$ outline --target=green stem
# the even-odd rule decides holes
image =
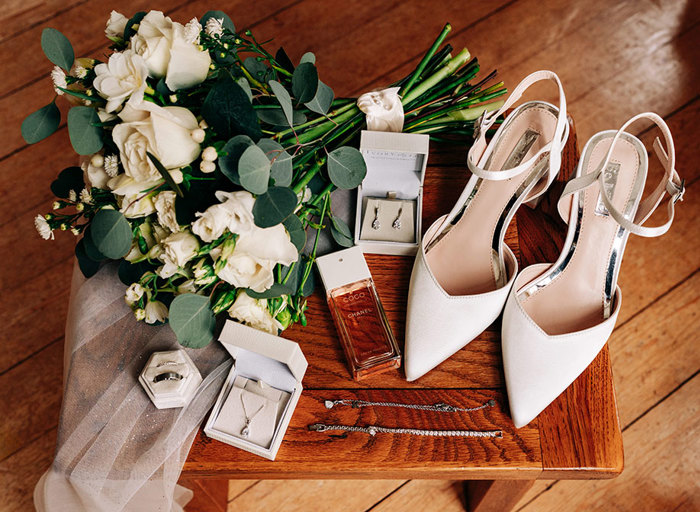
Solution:
[[[311,180],[320,171],[322,167],[325,162],[326,158],[325,157],[318,161],[314,165],[302,178],[292,189],[297,195]]]
[[[341,114],[335,119],[331,121],[327,121],[299,136],[299,143],[306,143],[314,140],[318,137],[324,134],[331,129],[343,123],[354,116],[359,112],[355,104],[352,104],[352,108]]]
[[[418,86],[403,97],[402,102],[404,105],[408,105],[412,101],[419,97],[453,73],[469,60],[470,56],[469,52],[465,47],[458,55],[453,58],[444,66],[435,73],[419,84]]]
[[[400,94],[404,96],[409,93],[413,85],[420,76],[430,60],[444,40],[447,35],[451,30],[451,26],[448,22],[444,27],[439,35],[421,61],[416,69],[407,82]]]

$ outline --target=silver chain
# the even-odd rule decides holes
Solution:
[[[422,436],[449,437],[468,437],[491,438],[503,438],[502,431],[483,431],[461,430],[431,430],[404,428],[395,428],[371,425],[365,427],[345,425],[330,425],[319,423],[308,425],[308,429],[312,431],[323,432],[334,430],[353,432],[361,432],[374,436],[379,433],[404,434]]]
[[[471,412],[495,406],[495,402],[492,398],[480,406],[471,408],[461,408],[456,406],[443,403],[429,404],[409,404],[389,402],[375,402],[360,400],[336,399],[338,400],[325,400],[325,408],[330,409],[337,405],[349,405],[353,408],[357,408],[371,406],[404,408],[410,409],[441,412]]]

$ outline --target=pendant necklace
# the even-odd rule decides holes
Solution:
[[[256,416],[266,406],[265,402],[263,402],[256,412],[252,416],[248,416],[246,408],[243,397],[243,392],[238,396],[240,396],[240,400],[243,407],[243,411],[246,418],[245,424],[240,433],[241,437],[247,438],[250,433],[250,425],[252,421]]]

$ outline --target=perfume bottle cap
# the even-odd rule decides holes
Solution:
[[[359,247],[354,247],[339,251],[317,258],[316,261],[322,280],[327,291],[370,278],[371,274],[363,253]]]

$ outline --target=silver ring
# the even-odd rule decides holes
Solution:
[[[156,383],[163,381],[172,380],[181,380],[184,378],[181,374],[174,372],[165,372],[155,376],[153,379],[153,382]]]

